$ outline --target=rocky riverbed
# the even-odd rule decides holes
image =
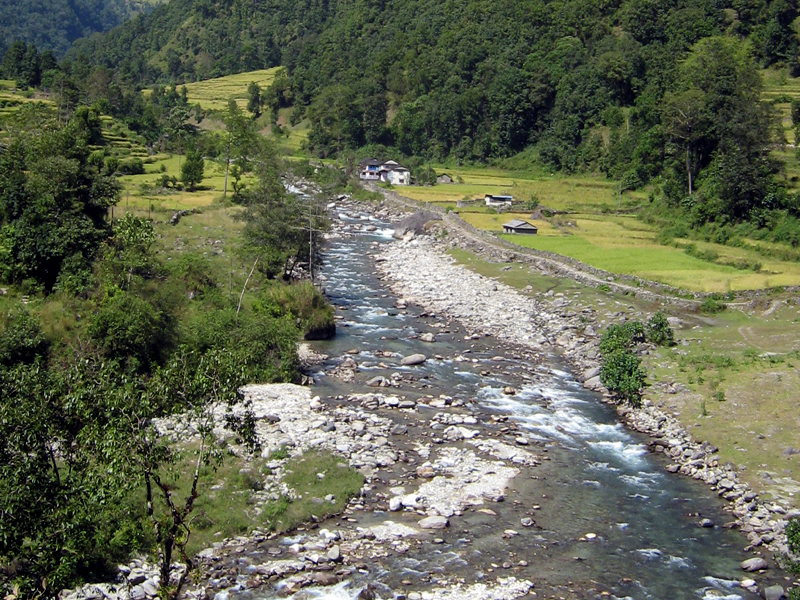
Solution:
[[[700,478],[731,502],[731,524],[753,534],[749,544],[757,554],[737,580],[716,578],[713,565],[697,567],[676,551],[629,544],[624,564],[612,563],[628,530],[620,509],[609,510],[610,518],[564,520],[571,498],[589,498],[601,477],[572,480],[564,476],[575,456],[566,447],[580,413],[565,411],[557,390],[546,391],[554,371],[544,365],[555,354],[566,359],[587,388],[603,393],[597,377],[599,321],[591,310],[578,307],[566,296],[531,298],[456,265],[443,253],[448,245],[434,235],[410,235],[402,242],[366,244],[341,250],[343,258],[369,267],[372,260],[395,295],[375,288],[352,288],[365,305],[355,306],[332,285],[334,278],[352,277],[338,262],[328,278],[341,336],[331,344],[301,349],[316,388],[287,385],[248,386],[242,390],[254,411],[265,458],[282,446],[292,457],[320,447],[341,456],[342,465],[357,469],[365,476],[365,485],[340,516],[281,535],[260,529],[240,538],[221,540],[200,554],[201,569],[184,592],[185,597],[212,600],[257,599],[302,593],[304,598],[428,600],[508,600],[525,595],[541,598],[645,597],[640,580],[653,570],[678,568],[704,582],[700,597],[726,597],[726,590],[756,591],[774,585],[776,572],[767,548],[780,549],[787,510],[759,501],[737,478],[734,470],[718,464],[713,447],[694,441],[676,420],[652,405],[637,411],[619,407],[619,416],[633,428],[651,435],[650,450],[666,457],[662,468]],[[155,568],[140,560],[120,567],[118,581],[64,593],[65,600],[151,598],[159,585]],[[386,228],[380,222],[397,216],[392,207],[378,207],[369,220],[358,205],[337,204],[341,214],[336,236],[375,234]],[[287,459],[272,460],[256,510],[278,495],[292,496],[281,477]],[[610,436],[597,447],[623,450],[638,465],[638,446],[625,443],[614,425],[600,423],[595,430]],[[689,512],[680,528],[701,541],[722,522]],[[159,423],[160,432],[182,443],[196,435],[193,424],[177,417]],[[653,475],[636,466],[628,477],[643,492]],[[527,411],[542,425],[532,429],[508,410]],[[586,472],[615,470],[612,458],[588,464]],[[216,434],[228,438],[219,409]],[[355,335],[369,324],[370,336]],[[551,437],[535,435],[537,430],[551,431]],[[634,493],[628,503],[648,496]]]

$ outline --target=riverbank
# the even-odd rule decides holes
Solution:
[[[435,227],[428,236],[419,236],[385,247],[378,259],[378,266],[395,292],[410,302],[417,302],[428,310],[454,317],[476,333],[494,335],[506,341],[528,347],[537,352],[557,351],[569,361],[576,373],[581,374],[585,386],[601,393],[605,391],[599,381],[599,331],[602,326],[592,309],[576,307],[570,299],[561,295],[542,301],[523,295],[502,283],[484,278],[455,263],[445,252],[457,242],[448,236],[437,237]],[[726,526],[738,528],[748,536],[747,550],[767,558],[773,553],[782,554],[788,550],[783,532],[787,518],[800,512],[779,503],[761,501],[748,485],[740,480],[736,468],[730,464],[720,464],[715,446],[696,440],[674,416],[645,400],[644,406],[637,410],[624,405],[617,408],[619,416],[629,427],[652,436],[651,449],[667,456],[666,470],[684,474],[705,482],[729,503],[733,520]],[[653,349],[644,347],[638,350],[646,353]]]

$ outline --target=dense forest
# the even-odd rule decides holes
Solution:
[[[263,96],[270,108],[293,107],[292,123],[310,118],[309,150],[322,158],[347,150],[380,153],[386,146],[401,154],[431,160],[484,161],[527,153],[528,159],[556,170],[604,172],[629,190],[656,183],[658,197],[687,215],[690,227],[766,218],[765,212],[796,208],[774,177],[779,167],[767,157],[775,136],[770,108],[760,103],[760,68],[778,64],[793,73],[798,69],[797,5],[791,0],[621,0],[613,2],[436,0],[331,2],[270,0],[175,0],[107,35],[80,41],[69,57],[110,69],[121,86],[190,80],[282,64],[287,70]]]
[[[39,49],[50,50],[57,56],[62,56],[76,39],[116,27],[132,16],[156,3],[150,0],[0,0],[0,54],[4,54],[14,41],[23,41],[36,45]]]

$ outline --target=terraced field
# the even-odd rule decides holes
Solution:
[[[271,84],[280,66],[270,69],[248,72],[192,83],[186,84],[190,104],[200,104],[203,109],[209,111],[225,111],[230,98],[234,98],[241,109],[245,109],[247,104],[247,88],[251,82],[257,83],[263,90]]]

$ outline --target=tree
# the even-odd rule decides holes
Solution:
[[[192,150],[187,153],[186,159],[182,166],[181,173],[181,179],[184,184],[188,186],[190,191],[194,191],[196,185],[202,182],[204,175],[204,160],[198,150]]]
[[[64,261],[76,254],[90,260],[111,232],[106,210],[117,202],[119,185],[114,178],[103,174],[88,161],[90,144],[93,137],[92,120],[88,110],[74,117],[66,127],[50,122],[42,124],[40,129],[15,134],[8,144],[0,149],[0,253],[9,259],[0,272],[7,281],[35,280],[49,291],[56,282]]]
[[[629,350],[618,350],[605,357],[601,366],[600,377],[601,381],[606,388],[620,398],[627,401],[634,406],[639,406],[641,399],[641,391],[645,383],[645,373],[641,366],[640,359]]]
[[[698,188],[698,198],[684,204],[691,209],[693,219],[698,225],[710,221],[738,221],[748,216],[753,210],[779,203],[780,195],[773,177],[774,167],[768,157],[772,116],[769,108],[760,101],[762,82],[748,46],[735,38],[717,36],[706,38],[695,44],[679,68],[678,91],[667,96],[664,113],[672,139],[680,143],[685,160],[690,194],[693,186],[692,172],[700,171],[702,180]]]
[[[690,197],[693,192],[693,176],[692,153],[695,143],[702,138],[705,133],[706,122],[704,93],[696,87],[676,94],[667,94],[664,103],[664,119],[671,138],[685,149],[685,162],[688,184],[688,190]]]
[[[262,270],[271,278],[279,276],[287,280],[297,264],[306,261],[311,262],[320,245],[319,240],[325,226],[324,211],[320,209],[320,199],[287,193],[280,176],[280,166],[274,147],[264,146],[258,158],[256,173],[258,182],[246,197],[247,209],[243,217],[246,223],[244,232],[249,251],[258,258]]]
[[[232,163],[238,165],[238,171],[239,175],[249,170],[249,156],[257,148],[259,141],[258,135],[251,120],[246,118],[242,113],[235,100],[231,98],[228,103],[227,113],[223,119],[226,127],[224,145],[225,175],[223,194],[223,199],[227,197],[228,178]]]
[[[248,99],[247,110],[252,114],[254,118],[258,118],[261,114],[263,101],[261,95],[261,88],[257,83],[251,82],[248,87]]]

